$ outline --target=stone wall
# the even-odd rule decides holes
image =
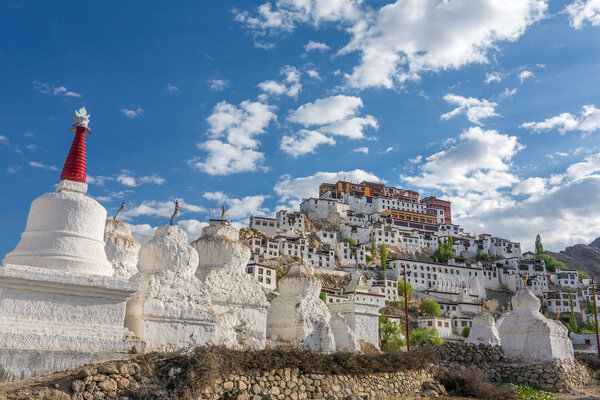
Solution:
[[[426,388],[444,393],[444,389],[434,380],[436,368],[432,365],[423,369],[351,376],[345,375],[302,374],[296,369],[287,368],[268,371],[253,370],[217,379],[211,387],[206,388],[196,400],[216,400],[226,398],[236,398],[240,400],[309,399],[330,399],[341,400],[351,396],[360,396],[365,399],[384,399],[390,396],[414,394]],[[15,400],[19,399],[38,400],[46,399],[63,400],[81,400],[131,398],[165,398],[168,391],[166,382],[161,382],[149,377],[141,363],[133,361],[123,361],[84,367],[65,378],[52,380],[46,383],[28,387],[24,385],[14,386],[14,390],[4,390],[0,385],[0,400]],[[171,368],[168,372],[169,377],[176,380],[181,372],[179,368]]]
[[[483,371],[490,381],[497,383],[510,383],[527,385],[554,392],[565,392],[594,383],[594,373],[585,366],[577,362],[572,364],[547,362],[531,364],[515,363],[505,358],[502,350],[499,346],[477,345],[472,345],[461,343],[446,342],[436,349],[441,358],[440,365],[441,370],[460,369],[465,369],[469,367],[474,367]]]

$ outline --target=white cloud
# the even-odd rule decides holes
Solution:
[[[370,153],[369,152],[369,148],[365,146],[363,147],[361,147],[353,149],[352,151],[355,152],[366,154]]]
[[[520,195],[524,194],[527,195],[532,196],[544,193],[546,189],[546,180],[542,178],[538,177],[531,177],[533,178],[528,178],[517,183],[514,187],[512,191],[512,195]]]
[[[172,95],[178,92],[179,90],[180,89],[176,86],[171,84],[167,84],[166,87],[167,92],[171,95]]]
[[[336,22],[349,23],[358,20],[362,15],[359,7],[361,0],[316,0],[308,2],[304,0],[277,0],[274,6],[268,2],[257,7],[256,16],[246,11],[234,10],[235,19],[243,24],[260,37],[266,33],[275,33],[294,30],[298,24],[310,24],[317,27],[329,22]]]
[[[534,78],[535,76],[536,75],[532,72],[527,70],[524,70],[519,73],[518,77],[521,83],[526,79]]]
[[[417,155],[415,158],[409,159],[409,162],[413,164],[417,164],[421,163],[423,157],[421,156],[423,155]]]
[[[92,176],[88,174],[86,178],[86,182],[89,184],[95,184],[101,186],[107,181],[111,181],[115,178],[108,176]]]
[[[204,160],[197,158],[190,160],[191,165],[206,173],[213,175],[228,175],[234,173],[264,169],[261,164],[264,159],[264,154],[255,150],[261,144],[255,137],[264,133],[271,121],[277,119],[274,113],[275,107],[267,104],[247,100],[240,103],[239,107],[223,101],[214,106],[213,113],[207,119],[209,126],[208,133],[212,139],[198,144],[198,148],[209,153]]]
[[[308,153],[313,153],[318,146],[325,144],[333,145],[336,143],[334,139],[314,130],[301,130],[298,134],[285,136],[282,139],[280,145],[280,149],[295,158],[301,155],[304,155]]]
[[[0,143],[3,144],[7,144],[9,143],[9,139],[5,136],[4,135],[0,135]]]
[[[312,78],[320,81],[321,79],[320,74],[319,76],[319,72],[313,69],[311,70],[306,71],[307,75]]]
[[[311,40],[308,43],[303,46],[305,51],[307,52],[312,51],[316,51],[323,52],[327,51],[331,48],[330,47],[324,43],[320,42],[316,42]]]
[[[227,211],[226,218],[238,221],[248,218],[251,215],[256,215],[265,216],[270,215],[270,210],[263,205],[264,201],[270,196],[262,195],[246,196],[240,199],[231,197],[222,192],[207,192],[203,197],[207,199],[218,203],[224,204]],[[218,212],[220,216],[220,210]]]
[[[488,53],[497,48],[497,43],[505,41],[516,41],[525,31],[527,27],[542,18],[547,7],[546,0],[514,1],[509,2],[493,0],[474,2],[470,0],[439,1],[435,0],[398,0],[380,8],[377,12],[355,25],[351,31],[354,36],[341,52],[346,53],[357,51],[361,53],[360,64],[353,69],[352,73],[346,75],[348,86],[355,88],[382,87],[391,88],[406,81],[419,79],[420,74],[427,71],[437,71],[447,69],[458,69],[468,64],[488,62]]]
[[[585,157],[584,161],[573,164],[567,168],[566,175],[570,180],[575,181],[579,181],[586,178],[593,177],[600,177],[597,173],[600,172],[600,153],[586,157]]]
[[[287,65],[281,68],[280,75],[284,76],[284,79],[280,82],[272,80],[264,81],[258,84],[259,89],[264,92],[271,95],[276,96],[286,95],[290,97],[297,97],[302,88],[300,81],[300,72],[297,68]]]
[[[207,81],[211,90],[214,91],[221,91],[228,87],[230,84],[229,80],[225,79],[211,79]]]
[[[299,205],[303,198],[318,197],[318,188],[321,183],[334,183],[340,180],[345,180],[353,182],[369,181],[374,182],[385,182],[381,179],[372,173],[358,169],[350,171],[328,172],[318,172],[310,176],[293,178],[289,175],[282,175],[274,187],[274,191],[279,197],[280,207],[286,207],[290,209],[298,209]]]
[[[505,88],[503,92],[500,94],[499,95],[500,98],[508,98],[513,96],[516,94],[517,90],[516,88],[511,89]]]
[[[141,245],[151,240],[157,228],[152,226],[148,224],[131,224],[132,230],[132,235]]]
[[[129,220],[141,216],[146,216],[168,218],[172,216],[174,209],[175,199],[167,201],[146,200],[136,206],[129,208],[128,206],[120,215],[125,220]],[[186,212],[199,213],[206,213],[208,210],[204,207],[187,203],[182,199],[178,199],[182,214]]]
[[[491,102],[485,99],[480,100],[472,97],[466,98],[465,97],[453,94],[448,94],[444,96],[444,100],[450,104],[458,106],[453,110],[441,115],[441,120],[447,120],[461,114],[465,114],[469,121],[478,125],[482,125],[481,120],[487,118],[500,115],[495,112],[495,109],[498,103]]]
[[[288,120],[302,125],[307,128],[314,128],[301,130],[297,135],[284,136],[281,145],[281,149],[295,157],[314,151],[320,144],[335,144],[335,140],[327,135],[344,136],[350,139],[362,139],[366,136],[364,132],[367,127],[378,129],[378,122],[373,116],[367,115],[363,117],[357,116],[363,105],[362,100],[358,97],[341,95],[337,95],[317,100],[311,103],[306,103],[290,113]]]
[[[137,178],[127,171],[116,177],[116,180],[123,185],[130,187],[135,187],[144,184],[152,184],[161,185],[165,183],[165,179],[157,175],[143,176]],[[101,181],[103,182],[99,184],[101,184],[105,181]]]
[[[54,166],[49,166],[39,162],[35,161],[32,161],[28,162],[28,165],[35,168],[46,169],[56,171],[58,171],[58,168]]]
[[[394,147],[392,146],[388,147],[387,147],[382,153],[386,154],[394,150]]]
[[[446,149],[427,157],[425,161],[419,168],[420,174],[413,176],[402,176],[403,180],[423,188],[433,188],[452,193],[463,194],[469,192],[481,193],[511,186],[519,179],[511,173],[510,162],[513,156],[524,147],[517,142],[517,137],[505,135],[493,130],[484,130],[478,127],[473,127],[464,131],[459,137],[457,143]]]
[[[69,90],[63,86],[56,86],[41,82],[37,81],[33,81],[32,84],[35,90],[41,93],[46,94],[58,95],[66,97],[74,97],[78,98],[83,96],[76,92]]]
[[[133,109],[129,109],[125,108],[120,109],[120,112],[128,118],[132,119],[140,116],[144,114],[144,110],[143,109],[138,107],[138,108]]]
[[[578,116],[568,113],[563,113],[540,122],[527,122],[520,125],[521,128],[532,130],[533,133],[539,133],[557,128],[561,134],[577,130],[582,132],[585,134],[589,134],[599,129],[600,129],[600,110],[593,105],[584,105]]]
[[[7,169],[7,173],[12,175],[19,171],[22,168],[19,166],[12,166]]]
[[[203,161],[199,158],[192,159],[190,164],[201,171],[211,175],[228,175],[241,172],[250,172],[266,169],[261,165],[265,158],[263,153],[247,148],[242,148],[217,140],[210,140],[198,144],[198,147],[208,153],[207,157]]]
[[[502,75],[494,72],[495,73],[486,73],[485,83],[488,84],[492,82],[501,82],[502,80]]]
[[[203,228],[209,225],[207,222],[202,222],[195,219],[189,219],[183,220],[177,222],[178,226],[185,230],[188,236],[188,242],[194,241],[200,237]]]
[[[354,115],[363,105],[362,100],[358,97],[342,95],[338,95],[320,99],[312,103],[308,103],[301,106],[290,115],[289,119],[294,122],[302,124],[306,126],[313,125],[322,125],[346,119]]]
[[[587,21],[593,26],[600,26],[600,0],[575,0],[574,2],[568,5],[565,9],[569,16],[571,26],[577,29],[581,29]]]

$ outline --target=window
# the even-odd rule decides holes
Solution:
[[[253,267],[248,267],[247,271],[249,272],[247,273],[251,273],[249,274],[253,273]]]
[[[259,272],[259,274],[263,274],[263,268],[259,268],[258,274]]]

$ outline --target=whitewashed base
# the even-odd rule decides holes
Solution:
[[[98,353],[107,354],[112,353],[128,354],[134,346],[142,344],[130,331],[124,328],[125,308],[126,301],[139,288],[138,284],[110,277],[84,276],[29,266],[5,265],[0,268],[0,351],[9,352],[16,350],[23,352],[30,351],[32,355],[0,366],[8,371],[12,377],[31,376],[32,372],[52,371],[57,362],[51,355],[42,357],[38,362],[33,355],[38,352],[79,352],[89,354]]]
[[[0,348],[0,382],[17,381],[26,379],[68,369],[79,367],[87,364],[118,360],[123,360],[129,358],[130,354],[120,353],[101,353],[51,350],[5,349]]]

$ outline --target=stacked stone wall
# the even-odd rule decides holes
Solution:
[[[357,375],[301,374],[298,369],[287,368],[268,371],[252,370],[219,378],[210,386],[203,390],[200,396],[194,396],[195,400],[213,400],[232,398],[240,400],[311,399],[329,399],[340,400],[355,396],[365,399],[384,399],[392,396],[415,394],[421,390],[425,382],[435,386],[436,367],[431,365],[422,369],[384,373]],[[86,366],[66,377],[28,387],[14,386],[14,390],[4,390],[0,385],[0,400],[40,400],[44,399],[63,400],[83,400],[106,399],[167,398],[166,382],[161,382],[148,375],[140,364],[133,361],[124,361],[93,366]],[[169,377],[176,380],[181,372],[179,368],[173,368],[167,372]]]
[[[578,362],[570,364],[549,362],[530,364],[517,363],[505,358],[502,350],[499,346],[477,345],[460,343],[446,342],[435,350],[440,355],[440,372],[456,369],[466,369],[470,367],[474,367],[482,371],[494,383],[511,383],[531,386],[554,392],[565,392],[595,383],[593,371]]]

